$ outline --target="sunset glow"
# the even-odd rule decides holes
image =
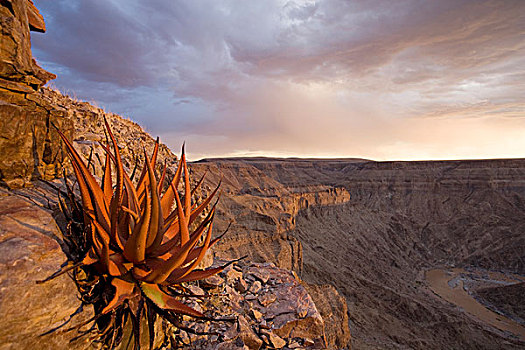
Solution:
[[[44,68],[59,75],[51,86],[136,121],[176,152],[186,140],[190,158],[234,156],[354,157],[381,160],[454,159],[525,157],[525,2],[521,1],[232,1],[216,1],[60,0],[54,1],[34,0],[47,22],[47,34],[32,33],[33,54]]]

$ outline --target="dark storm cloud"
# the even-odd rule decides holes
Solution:
[[[282,153],[281,149],[304,155],[356,155],[364,150],[369,157],[406,157],[409,147],[424,149],[416,132],[424,132],[429,119],[463,119],[456,127],[477,127],[480,131],[469,139],[443,133],[444,140],[436,139],[422,156],[443,157],[443,144],[455,148],[449,154],[470,154],[470,143],[480,141],[494,124],[486,118],[522,119],[525,112],[524,92],[525,58],[525,1],[336,1],[190,1],[88,0],[52,1],[36,0],[46,19],[49,32],[44,35],[32,34],[36,57],[49,69],[60,74],[55,84],[62,89],[74,89],[81,99],[96,99],[113,111],[128,114],[177,145],[181,138],[192,139],[199,145],[196,154],[205,154],[208,147],[218,154]],[[516,131],[523,126],[504,124]],[[464,121],[479,118],[478,124]],[[453,124],[440,125],[444,131]],[[499,137],[510,136],[501,131]]]

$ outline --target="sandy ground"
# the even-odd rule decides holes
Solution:
[[[525,341],[525,327],[514,321],[496,313],[488,309],[477,301],[466,291],[465,282],[461,277],[469,273],[462,269],[455,268],[446,270],[440,269],[434,269],[426,272],[426,280],[431,290],[437,295],[447,301],[461,308],[466,312],[483,322],[488,324],[506,333],[510,333],[522,341]],[[514,276],[509,277],[499,273],[488,273],[492,282],[509,283],[519,281],[521,278]]]

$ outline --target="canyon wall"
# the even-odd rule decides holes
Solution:
[[[258,261],[270,261],[281,267],[294,270],[301,274],[303,261],[301,244],[295,237],[288,234],[296,227],[296,218],[301,211],[314,207],[324,207],[346,203],[350,200],[350,193],[342,186],[334,186],[317,183],[312,179],[290,186],[281,183],[276,172],[268,172],[254,166],[251,160],[227,160],[201,161],[192,164],[192,170],[199,174],[207,172],[205,186],[211,188],[220,181],[222,196],[218,209],[218,216],[216,224],[219,230],[231,225],[228,233],[215,250],[218,257],[247,256]]]

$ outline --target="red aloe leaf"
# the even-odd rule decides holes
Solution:
[[[213,225],[214,224],[210,223],[205,240],[202,246],[197,249],[193,249],[192,253],[197,251],[199,252],[195,259],[193,258],[190,253],[186,259],[185,264],[189,263],[194,260],[190,265],[184,268],[173,271],[170,275],[165,281],[164,283],[167,283],[169,285],[173,284],[173,282],[183,278],[193,271],[203,259],[209,247],[211,239]]]
[[[185,215],[184,214],[182,205],[177,191],[174,188],[175,197],[177,204],[177,209],[179,220],[179,226],[181,238],[180,244],[181,246],[188,242],[189,238],[189,232],[187,219]]]
[[[228,264],[223,266],[222,266],[205,270],[194,270],[188,274],[184,277],[177,279],[174,281],[169,281],[173,284],[174,283],[178,284],[186,282],[190,282],[207,278],[208,277],[212,276],[224,270]]]
[[[123,191],[123,199],[118,217],[118,226],[117,235],[120,241],[124,245],[128,238],[131,232],[130,229],[132,220],[136,222],[134,217],[129,212],[133,212],[128,209],[128,213],[124,208],[128,208],[129,202],[128,198],[129,198],[127,191]],[[121,252],[123,249],[121,247]]]
[[[151,200],[150,196],[146,196],[145,210],[139,221],[136,225],[132,233],[128,239],[124,248],[124,256],[130,261],[134,263],[141,263],[145,258],[145,252],[146,246],[147,236],[149,229],[150,220],[151,216]]]
[[[189,172],[187,163],[185,157],[185,155],[182,155],[184,167],[184,172],[185,190],[185,194],[184,198],[185,202],[185,216],[188,217],[190,216],[191,206],[191,192],[189,176]]]
[[[161,198],[161,205],[164,216],[164,220],[167,221],[168,214],[169,216],[175,199],[175,193],[179,183],[183,167],[182,159],[182,155],[184,155],[184,145],[183,145],[181,158],[180,158],[178,167],[173,179],[168,188]]]
[[[203,318],[204,316],[203,314],[178,301],[173,297],[169,295],[164,292],[155,284],[141,283],[140,287],[145,296],[158,307],[164,310],[174,311],[174,312],[194,317]]]
[[[131,298],[133,296],[138,292],[135,289],[135,283],[128,282],[123,280],[119,278],[113,278],[111,283],[115,288],[115,293],[112,299],[108,304],[102,311],[101,314],[105,314],[119,306],[127,299]]]
[[[136,213],[132,210],[125,206],[122,206],[121,209],[125,212],[129,214],[135,221],[136,222],[138,222],[140,218],[139,217],[137,213]]]
[[[147,165],[145,164],[141,173],[141,175],[138,182],[137,188],[137,192],[139,199],[143,197],[145,189],[145,187],[148,183],[147,170]],[[156,164],[157,156],[159,148],[159,138],[157,137],[152,155],[150,163],[151,166],[154,170]],[[148,162],[146,157],[145,163],[146,162]]]
[[[106,118],[104,117],[105,126],[113,145],[115,155],[114,159],[116,163],[116,172],[117,182],[115,192],[113,197],[111,201],[110,209],[111,225],[110,230],[110,234],[112,238],[116,242],[120,249],[124,248],[123,242],[121,240],[118,233],[118,229],[119,213],[123,198],[124,172],[121,158],[117,142],[111,130]]]
[[[162,188],[164,184],[165,179],[167,170],[167,164],[165,160],[164,164],[163,169],[158,185],[158,192],[161,193],[162,189]]]
[[[126,172],[123,172],[124,183],[125,189],[128,195],[128,201],[129,199],[128,207],[133,210],[133,211],[138,212],[139,208],[138,203],[138,198],[135,187]],[[110,156],[111,160],[116,164],[117,162],[115,158],[111,153],[109,148],[103,144],[100,144],[103,149],[105,150],[106,154]]]
[[[109,247],[109,235],[97,221],[94,220],[90,223],[95,226],[96,230],[98,233],[99,240],[95,239],[101,246],[99,246],[99,254],[100,262],[107,273],[112,276],[120,276],[127,271],[122,266],[118,266],[116,262],[109,258],[112,252]]]
[[[180,240],[180,236],[175,236],[175,237],[164,243],[154,251],[150,252],[152,256],[161,256],[169,258],[174,254],[168,254],[176,245]],[[207,216],[200,224],[196,230],[192,233],[190,237],[192,237],[195,235],[200,235],[207,225],[211,223],[213,219],[213,216],[215,212],[215,206]],[[189,262],[187,258],[185,262]]]
[[[158,247],[154,250],[151,251],[150,254],[153,257],[157,257],[162,256],[171,251],[174,247],[179,246],[180,240],[180,236],[177,235],[167,241]]]
[[[79,155],[65,135],[57,128],[57,131],[64,142],[72,163],[74,171],[78,181],[81,192],[82,201],[84,210],[94,210],[103,227],[109,228],[109,220],[105,198],[101,188],[89,171]]]
[[[179,284],[204,279],[208,277],[212,276],[223,271],[227,267],[232,264],[241,260],[245,259],[247,257],[246,255],[238,259],[233,260],[221,266],[204,270],[195,270],[190,273],[184,277],[177,280],[175,283]]]
[[[198,188],[201,186],[207,173],[207,170],[206,170],[194,188],[193,188],[191,192],[191,196],[193,196]]]
[[[165,225],[165,230],[164,235],[165,239],[171,239],[179,234],[180,230],[179,224],[178,221],[178,217],[176,217],[168,224],[170,225]]]
[[[82,261],[82,264],[85,265],[91,265],[98,262],[99,260],[99,258],[96,252],[95,251],[93,246],[92,246]]]
[[[221,183],[219,181],[219,183],[214,191],[200,204],[193,210],[192,211],[189,219],[189,223],[192,223],[195,219],[209,204],[213,198],[216,194],[220,187]]]
[[[164,281],[171,273],[174,270],[182,265],[191,249],[193,249],[202,235],[203,230],[198,234],[196,234],[179,249],[164,263],[158,267],[154,268],[150,275],[147,276],[144,280],[147,282],[160,283]]]
[[[197,247],[192,250],[188,255],[186,259],[185,264],[190,262],[199,256],[204,246],[200,246],[202,247]],[[230,223],[225,231],[217,237],[210,242],[209,245],[206,250],[212,248],[217,242],[221,240],[228,231],[231,225],[231,223]]]
[[[151,212],[151,216],[149,230],[147,238],[146,249],[150,248],[154,249],[156,247],[161,243],[163,236],[162,228],[163,226],[163,219],[161,209],[160,199],[158,191],[157,184],[151,163],[147,162],[148,173],[150,186],[151,203],[152,207]],[[146,158],[147,160],[147,156],[145,153]]]
[[[111,164],[109,155],[106,154],[103,179],[103,190],[106,200],[107,203],[110,203],[113,193],[112,189],[111,168]]]
[[[89,189],[86,184],[84,177],[82,176],[77,164],[72,161],[73,168],[79,187],[81,194],[82,206],[84,213],[84,217],[85,221],[88,221],[87,216],[88,211],[94,212],[94,206],[91,197]]]

